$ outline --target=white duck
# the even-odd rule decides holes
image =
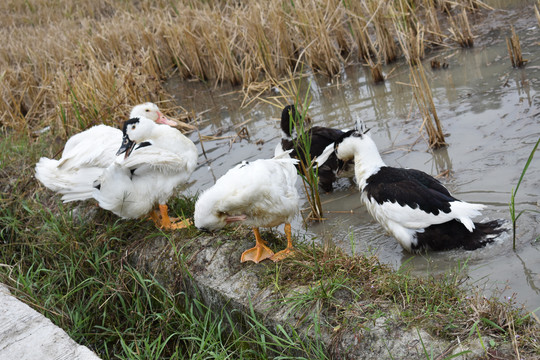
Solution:
[[[475,223],[472,219],[479,215],[484,205],[465,202],[454,198],[438,180],[420,170],[389,167],[382,160],[375,144],[366,130],[361,131],[351,130],[336,141],[335,148],[337,157],[344,161],[354,159],[355,165],[355,174],[361,193],[361,199],[368,211],[390,234],[394,236],[403,248],[410,252],[418,252],[426,250],[445,250],[462,247],[468,250],[474,250],[491,242],[502,231],[500,222],[496,220],[483,223]]]
[[[65,195],[61,198],[65,201],[84,200],[92,198],[92,183],[100,176],[104,169],[113,163],[116,158],[116,153],[122,142],[122,131],[116,128],[100,124],[73,136],[66,142],[61,158],[58,160],[42,157],[35,166],[36,177],[43,185],[53,191]],[[134,107],[131,112],[130,118],[141,116],[151,119],[157,123],[175,126],[176,122],[166,118],[155,104],[148,102]],[[88,190],[82,192],[82,188]],[[81,196],[84,192],[86,197]]]
[[[117,158],[111,165],[104,170],[99,178],[94,184],[92,195],[99,203],[100,207],[110,211],[123,218],[137,218],[149,214],[157,225],[162,228],[173,229],[186,227],[189,223],[186,219],[173,224],[168,215],[168,208],[166,203],[177,186],[186,182],[196,166],[198,154],[194,143],[177,130],[167,125],[160,125],[151,120],[144,117],[137,117],[125,122],[123,129],[123,141],[116,154],[120,155],[125,153],[124,157]],[[159,205],[159,212],[154,211],[155,204]]]
[[[230,223],[240,221],[253,228],[256,244],[254,248],[244,251],[241,257],[241,262],[250,261],[257,263],[268,258],[276,262],[285,257],[293,250],[290,223],[299,210],[299,197],[295,186],[297,175],[295,165],[298,161],[281,155],[270,159],[261,159],[251,162],[243,162],[230,170],[218,180],[214,186],[203,192],[196,203],[194,218],[195,226],[201,230],[210,231],[221,229]],[[288,243],[287,248],[275,254],[266,246],[259,233],[259,227],[273,227],[285,223],[285,231]]]

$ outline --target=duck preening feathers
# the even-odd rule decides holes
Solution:
[[[100,207],[110,211],[123,218],[138,218],[148,214],[154,221],[158,227],[172,229],[185,227],[191,223],[184,219],[174,222],[168,217],[168,208],[166,204],[176,187],[186,183],[196,166],[198,154],[194,143],[177,130],[169,126],[157,124],[151,120],[143,117],[135,117],[124,123],[123,131],[123,140],[116,154],[119,156],[111,165],[107,167],[93,184],[92,195],[98,202]]]
[[[280,125],[282,132],[282,138],[280,144],[277,144],[280,148],[279,152],[291,150],[290,157],[299,159],[306,167],[306,159],[308,152],[311,159],[320,158],[325,150],[330,146],[330,150],[333,148],[333,143],[345,133],[341,130],[327,127],[318,126],[314,126],[303,132],[309,139],[306,141],[302,140],[300,136],[297,136],[297,128],[303,128],[302,117],[294,105],[286,105],[282,111]],[[349,170],[353,167],[352,162],[344,162],[338,159],[333,151],[329,151],[329,155],[324,160],[320,159],[317,162],[318,170],[319,184],[324,191],[329,192],[333,190],[333,184],[338,177],[353,177],[353,173]],[[309,143],[309,153],[306,149],[306,143]]]
[[[202,193],[195,205],[194,223],[197,228],[208,231],[218,230],[233,222],[241,222],[248,226],[252,227],[256,240],[256,244],[254,248],[244,251],[241,257],[241,261],[252,261],[257,263],[268,258],[275,261],[282,259],[293,250],[290,223],[299,210],[299,197],[295,186],[297,175],[295,165],[298,160],[287,158],[285,154],[271,159],[261,159],[251,162],[244,162],[231,169],[227,173],[217,180],[216,184]],[[285,231],[288,242],[287,248],[275,254],[266,246],[259,232],[259,227],[274,227],[285,223]]]
[[[92,185],[105,169],[115,161],[116,153],[122,142],[123,135],[121,130],[113,127],[101,124],[72,136],[66,143],[60,159],[56,160],[42,157],[35,166],[36,177],[43,185],[54,192],[62,194],[64,202],[79,200],[84,200],[92,198]],[[157,123],[175,126],[177,123],[166,118],[154,103],[144,103],[134,107],[130,114],[130,118],[143,116]],[[79,192],[81,188],[86,189],[85,196]]]
[[[416,252],[427,250],[446,250],[457,248],[472,250],[482,247],[491,242],[503,231],[501,221],[495,220],[483,223],[473,222],[473,218],[480,215],[484,205],[465,202],[454,198],[446,188],[435,178],[419,170],[390,167],[385,165],[368,131],[350,130],[335,142],[335,151],[339,159],[346,160],[354,159],[356,179],[361,193],[361,199],[368,211],[407,251]]]
[[[93,198],[97,200],[100,206],[123,218],[136,218],[149,214],[160,228],[175,228],[168,217],[166,201],[172,194],[175,187],[187,181],[196,166],[197,152],[195,144],[173,127],[178,123],[165,118],[154,103],[146,103],[134,107],[131,113],[132,118],[124,124],[123,131],[109,126],[101,125],[95,126],[70,138],[66,144],[60,160],[41,158],[36,165],[36,178],[49,189],[61,194],[64,202],[81,201]],[[128,154],[120,156],[119,148],[129,144]],[[159,213],[152,210],[159,204]]]

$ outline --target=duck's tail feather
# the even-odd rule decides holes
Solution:
[[[500,234],[506,230],[503,226],[503,220],[493,220],[486,222],[482,223],[474,222],[475,228],[471,234],[469,242],[463,244],[464,249],[469,250],[474,250],[481,247],[493,242]]]
[[[448,250],[456,248],[462,248],[466,250],[474,250],[483,247],[488,244],[493,242],[500,234],[506,230],[503,226],[503,220],[493,220],[488,222],[480,223],[475,222],[473,231],[469,231],[463,224],[456,220],[444,223],[433,225],[416,234],[416,245],[411,246],[413,251],[421,251],[427,249],[437,251]]]
[[[82,200],[86,200],[92,198],[93,184],[94,180],[98,178],[102,173],[103,169],[96,167],[66,170],[59,166],[59,161],[43,157],[37,163],[35,169],[35,177],[47,188],[55,192],[63,195],[62,200],[65,202]]]
[[[95,181],[102,175],[104,169],[98,168],[86,168],[78,170],[76,173],[71,174],[69,186],[57,192],[63,194],[62,198],[63,202],[81,201],[93,198],[94,186]]]
[[[65,186],[59,180],[60,176],[58,166],[58,160],[51,159],[43,157],[36,163],[35,169],[35,176],[37,180],[41,182],[44,186],[53,191],[57,192]]]

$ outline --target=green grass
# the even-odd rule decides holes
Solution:
[[[312,346],[291,328],[276,334],[265,326],[255,313],[250,314],[248,323],[242,326],[233,321],[231,314],[224,312],[218,313],[206,307],[200,300],[173,289],[167,289],[155,279],[128,264],[123,255],[129,241],[116,237],[112,234],[103,234],[103,242],[89,236],[84,230],[77,238],[87,238],[86,242],[78,241],[70,236],[57,240],[42,240],[38,243],[20,243],[2,247],[2,255],[13,254],[11,258],[2,258],[2,262],[11,264],[10,271],[0,276],[2,282],[9,284],[13,293],[22,300],[35,306],[56,324],[65,329],[75,341],[88,346],[105,359],[260,359],[273,358],[272,354],[284,359],[301,357],[287,355],[305,351],[312,354]],[[132,237],[139,232],[152,233],[151,225],[133,228],[128,225],[118,225],[110,229],[123,234],[122,238]],[[49,228],[57,232],[63,226],[55,222],[54,217],[47,219]]]
[[[509,209],[512,221],[513,241],[513,250],[517,249],[516,248],[516,225],[517,221],[522,214],[527,211],[540,213],[540,212],[536,210],[527,209],[521,210],[516,216],[515,199],[516,195],[520,185],[531,162],[538,147],[540,143],[540,138],[539,138],[532,150],[526,163],[522,171],[521,175],[515,188],[512,189],[511,194],[511,199],[509,205]]]
[[[0,262],[10,265],[0,273],[0,280],[8,285],[15,296],[35,307],[67,332],[76,341],[89,347],[104,358],[137,359],[266,359],[266,355],[260,356],[260,349],[285,358],[298,358],[286,354],[311,349],[298,334],[274,334],[252,313],[246,331],[239,328],[229,313],[218,313],[208,308],[196,297],[190,297],[178,288],[168,289],[150,275],[130,265],[125,254],[139,242],[158,236],[174,242],[168,235],[157,231],[150,222],[123,222],[100,210],[91,223],[74,218],[61,203],[57,203],[57,213],[45,208],[31,209],[28,203],[21,206],[29,217],[42,220],[43,224],[30,237],[19,236],[15,242],[4,236],[0,250]],[[175,251],[181,264],[184,260],[181,247]],[[2,220],[12,216],[3,212]]]
[[[323,211],[319,191],[319,183],[318,168],[311,156],[311,136],[309,130],[311,125],[308,122],[308,116],[307,112],[311,102],[311,97],[310,93],[311,85],[309,81],[306,86],[303,78],[296,79],[293,74],[289,74],[289,79],[282,83],[277,82],[282,91],[285,95],[283,97],[287,104],[293,104],[296,110],[296,117],[290,114],[289,130],[290,134],[296,133],[296,137],[294,145],[294,149],[297,155],[296,157],[300,160],[298,173],[302,180],[303,189],[310,207],[310,212],[306,218],[308,220],[323,221]]]

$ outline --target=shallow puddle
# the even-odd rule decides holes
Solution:
[[[472,31],[476,36],[474,48],[442,50],[427,55],[424,64],[430,83],[438,115],[442,122],[448,147],[434,152],[429,151],[424,134],[420,132],[421,120],[411,93],[408,67],[403,64],[394,64],[383,69],[388,78],[384,84],[374,85],[362,66],[346,68],[334,81],[321,77],[310,77],[312,102],[308,112],[316,125],[350,129],[359,116],[369,127],[387,165],[420,169],[435,176],[449,170],[449,176],[440,178],[458,199],[489,205],[477,221],[497,218],[505,219],[511,227],[508,206],[511,191],[516,185],[532,148],[540,136],[540,33],[531,2],[514,1],[513,6],[490,13],[489,19],[477,19]],[[530,311],[540,307],[540,242],[535,239],[540,235],[539,214],[526,211],[518,221],[516,251],[512,250],[511,229],[495,243],[473,252],[458,250],[413,256],[403,251],[396,241],[386,234],[360,203],[357,187],[347,179],[341,179],[334,193],[321,195],[328,220],[321,224],[310,223],[306,228],[299,215],[293,225],[293,230],[299,239],[318,242],[333,242],[350,253],[365,251],[376,253],[382,261],[398,268],[404,264],[411,266],[414,274],[420,275],[452,270],[464,265],[471,283],[486,288],[487,292],[503,290],[501,296],[513,296]],[[241,109],[243,95],[236,89],[171,79],[169,87],[176,95],[179,105],[200,115],[199,127],[201,136],[216,136],[203,142],[205,156],[197,134],[190,135],[200,151],[199,165],[191,178],[192,182],[186,191],[192,194],[208,188],[229,169],[241,161],[272,157],[275,146],[280,139],[279,120],[281,109],[259,101]],[[519,189],[515,208],[540,210],[540,155],[537,153]],[[514,25],[520,38],[523,56],[530,61],[524,69],[512,69],[504,39],[510,36],[510,25]],[[435,57],[447,63],[448,69],[431,71],[428,60]],[[245,126],[250,139],[239,138],[236,133]]]

